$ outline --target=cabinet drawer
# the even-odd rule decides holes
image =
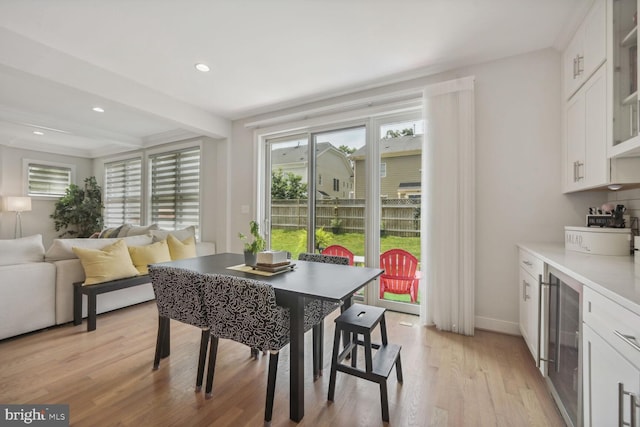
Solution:
[[[623,307],[611,300],[601,295],[589,288],[585,287],[583,291],[583,321],[587,324],[602,337],[623,356],[637,367],[640,367],[640,316]]]
[[[544,262],[526,250],[520,249],[519,254],[519,264],[521,268],[522,268],[534,277],[537,283],[539,274],[544,276]]]

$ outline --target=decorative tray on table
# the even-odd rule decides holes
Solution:
[[[269,264],[257,263],[252,269],[257,270],[264,271],[274,273],[281,272],[289,270],[293,270],[296,264],[288,261],[284,262],[275,264]]]

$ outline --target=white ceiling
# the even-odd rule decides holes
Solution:
[[[97,0],[1,0],[0,5],[0,144],[92,157],[138,148],[195,135],[228,137],[231,120],[356,89],[549,47],[562,48],[591,1],[579,0]],[[193,70],[196,62],[208,63],[212,70],[205,74]],[[34,125],[43,128],[44,136],[33,135]],[[103,106],[105,114],[91,111],[92,106]]]

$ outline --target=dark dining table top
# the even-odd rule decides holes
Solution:
[[[353,293],[382,274],[384,270],[375,268],[359,267],[294,260],[295,266],[292,271],[283,272],[270,276],[260,275],[242,271],[227,269],[244,263],[244,258],[243,254],[222,253],[157,264],[196,271],[202,273],[211,273],[248,278],[269,283],[276,291],[332,301],[342,301],[351,297]]]

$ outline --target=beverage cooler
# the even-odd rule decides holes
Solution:
[[[546,352],[542,359],[547,362],[547,383],[567,425],[574,427],[582,426],[582,315],[581,311],[582,301],[582,284],[550,266],[547,282],[542,282],[541,311],[547,315],[547,328],[541,330],[542,338],[545,342]]]

